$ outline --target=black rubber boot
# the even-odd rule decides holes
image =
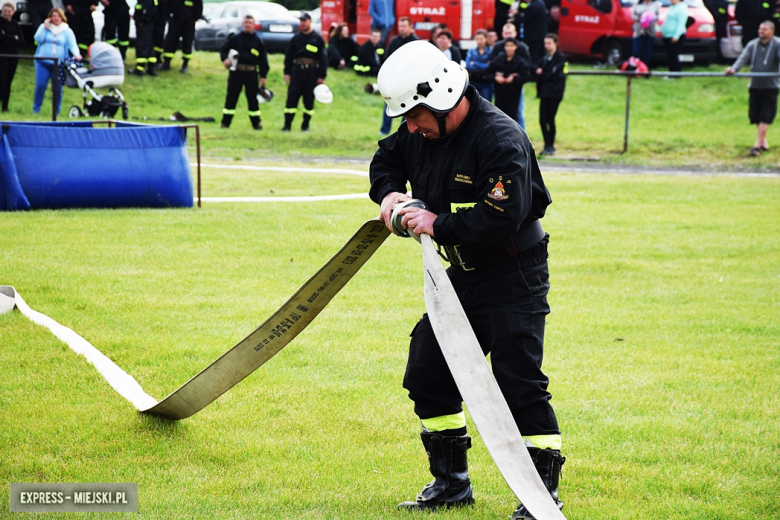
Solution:
[[[309,124],[312,116],[309,114],[305,114],[304,112],[303,116],[303,120],[302,122],[301,129],[302,131],[307,132],[309,131]]]
[[[295,114],[291,113],[285,113],[285,121],[284,126],[281,131],[290,131],[292,122],[295,116]]]
[[[181,73],[187,73],[188,71],[188,65],[189,59],[187,58],[183,58],[183,63],[179,71]]]
[[[156,62],[150,62],[152,61],[148,62],[147,67],[146,74],[150,76],[156,76],[158,75],[156,69]]]
[[[221,122],[221,127],[224,128],[229,128],[231,124],[233,117],[233,115],[229,114],[223,114]]]
[[[540,476],[542,481],[549,492],[559,509],[563,509],[563,503],[558,497],[558,487],[562,466],[566,459],[561,454],[559,450],[543,449],[529,446],[528,451]],[[521,503],[511,516],[511,520],[537,520]]]
[[[171,58],[169,57],[164,57],[163,60],[162,67],[161,65],[161,70],[165,71],[170,70],[171,66]]]
[[[261,120],[259,116],[250,116],[249,118],[252,126],[254,130],[262,130]]]
[[[429,510],[441,507],[466,506],[474,503],[473,491],[468,473],[467,451],[471,446],[471,439],[468,435],[456,436],[443,436],[433,432],[421,432],[421,438],[429,459],[431,473],[435,479],[425,486],[414,502],[404,502],[398,505],[398,509],[417,510]]]

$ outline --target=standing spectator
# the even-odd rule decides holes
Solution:
[[[133,17],[136,28],[136,67],[130,71],[133,75],[143,76],[145,73],[153,76],[157,75],[155,68],[156,62],[153,51],[153,40],[154,22],[156,15],[156,6],[157,0],[137,0]]]
[[[495,0],[495,8],[494,27],[499,28],[503,27],[509,20],[510,11],[512,6],[513,0]]]
[[[381,32],[380,41],[382,48],[387,44],[387,40],[390,33],[395,24],[394,4],[394,0],[369,0],[369,14],[371,18],[371,22],[370,26],[371,30],[377,29]]]
[[[171,15],[167,35],[165,39],[162,70],[170,70],[170,64],[179,46],[179,41],[181,37],[182,64],[179,73],[188,73],[188,63],[192,56],[192,48],[196,21],[202,16],[203,6],[202,0],[170,0]]]
[[[747,44],[755,38],[758,33],[759,25],[764,21],[768,19],[772,19],[770,0],[737,0],[735,8],[735,18],[742,28],[742,40],[743,48],[747,47]]]
[[[487,45],[492,49],[498,41],[499,40],[498,35],[495,29],[489,29],[487,32]]]
[[[118,48],[124,62],[129,42],[129,27],[130,21],[129,6],[125,0],[99,0],[104,6],[104,17],[105,23],[104,28],[105,38],[105,42],[110,44]]]
[[[669,8],[664,22],[661,28],[664,46],[667,56],[669,71],[676,72],[680,72],[681,68],[679,57],[680,52],[685,36],[687,29],[687,4],[681,0],[670,0],[671,4]],[[665,79],[672,79],[666,75]]]
[[[406,44],[419,39],[414,33],[412,24],[409,17],[401,17],[398,21],[398,34],[390,40],[386,54],[386,60],[394,52]],[[386,112],[386,105],[383,114],[383,119],[379,134],[382,136],[388,135],[392,127],[392,118]]]
[[[15,9],[13,3],[7,2],[2,5],[2,15],[0,18],[0,54],[19,54],[19,47],[24,44],[24,37],[18,22],[13,20]],[[0,101],[2,105],[2,112],[7,112],[10,98],[11,86],[16,71],[18,59],[14,58],[0,58]]]
[[[66,14],[69,18],[69,25],[75,34],[80,51],[86,54],[90,46],[94,41],[95,25],[94,27],[93,13],[96,9],[99,0],[68,0],[65,6]]]
[[[657,31],[657,21],[660,10],[660,3],[654,0],[642,0],[636,3],[632,9],[632,17],[634,21],[633,28],[633,43],[632,56],[636,57],[646,64],[649,68],[652,56],[652,49]]]
[[[560,18],[560,6],[556,4],[549,7],[546,18],[547,22],[547,29],[549,33],[559,34]]]
[[[162,56],[164,51],[165,33],[171,15],[169,0],[157,0],[157,7],[155,19],[153,27],[153,47],[154,55],[152,59],[156,70],[161,69],[163,63]]]
[[[487,44],[487,32],[482,29],[476,31],[475,36],[476,47],[469,49],[466,56],[466,70],[469,72],[470,84],[475,87],[482,97],[488,101],[492,101],[494,84],[493,77],[488,71],[491,49]]]
[[[452,45],[453,34],[447,29],[443,29],[437,33],[435,45],[444,53],[447,58],[459,64],[461,63],[462,57],[459,48]]]
[[[533,63],[528,48],[524,43],[517,40],[517,34],[516,27],[510,23],[506,23],[502,29],[502,35],[504,39],[498,42],[493,46],[490,54],[489,61],[494,61],[500,53],[504,52],[504,44],[507,39],[513,39],[517,44],[517,49],[516,54],[522,60],[527,63],[529,70]],[[521,86],[519,102],[516,115],[513,117],[519,126],[525,130],[526,126],[524,116],[524,92]]]
[[[258,85],[265,87],[266,79],[269,69],[266,50],[261,40],[255,33],[255,20],[251,15],[247,15],[242,22],[242,31],[228,37],[221,49],[221,58],[225,67],[230,70],[228,80],[226,99],[221,124],[221,128],[229,128],[234,115],[237,102],[243,86],[246,95],[250,122],[254,130],[261,130],[261,114],[257,97],[258,93]],[[237,55],[235,65],[229,58],[231,50],[236,51]]]
[[[439,33],[444,30],[447,29],[447,25],[443,23],[438,23],[431,28],[430,31],[429,41],[432,45],[436,46],[436,40]]]
[[[563,98],[568,68],[565,55],[558,50],[558,36],[551,33],[545,37],[544,42],[547,55],[537,62],[536,66],[537,84],[537,96],[540,100],[539,118],[544,140],[544,148],[540,155],[553,155],[555,151],[554,145],[556,134],[556,128],[555,119],[558,108]]]
[[[517,54],[518,42],[512,38],[507,38],[504,42],[504,51],[500,53],[497,58],[490,63],[489,72],[494,73],[495,91],[495,105],[512,119],[517,114],[519,102],[523,87],[523,83],[528,75],[528,63]]]
[[[339,24],[335,31],[334,37],[329,38],[329,49],[336,48],[344,64],[341,68],[348,67],[353,68],[357,61],[357,57],[360,47],[350,34],[349,29],[346,23]]]
[[[543,0],[521,0],[514,5],[509,14],[514,13],[514,24],[517,29],[519,39],[527,45],[531,57],[532,63],[538,61],[545,53],[544,40],[547,33],[547,14],[546,7]]]
[[[759,156],[762,151],[768,151],[767,132],[776,115],[777,109],[778,92],[780,88],[780,79],[776,77],[752,77],[749,86],[749,116],[751,124],[757,125],[757,138],[753,147],[750,151],[752,156]],[[769,72],[776,73],[780,72],[780,39],[774,36],[774,23],[768,20],[759,25],[758,38],[751,40],[743,50],[735,63],[726,70],[726,74],[733,74],[750,62],[750,72]]]
[[[719,61],[724,61],[720,47],[722,38],[726,37],[727,24],[728,18],[728,0],[705,0],[704,3],[706,8],[709,10],[713,17],[715,23],[716,41],[716,51]]]
[[[382,34],[380,29],[371,29],[369,39],[360,48],[358,55],[358,59],[354,69],[358,75],[365,76],[376,76],[381,66],[384,61],[385,53],[381,39]]]
[[[37,45],[35,56],[56,57],[61,61],[68,57],[68,51],[80,62],[82,58],[73,32],[68,26],[66,16],[61,8],[52,8],[48,16],[38,28],[34,36]],[[62,87],[58,79],[58,72],[55,68],[53,61],[45,60],[35,60],[36,84],[34,96],[33,113],[38,114],[42,107],[44,96],[49,80],[51,79],[53,93],[57,88],[58,98],[56,113],[60,112],[62,100]]]
[[[30,23],[32,28],[38,28],[44,19],[48,17],[49,13],[53,6],[52,0],[30,0],[28,3],[28,11],[30,15]]]
[[[311,16],[305,12],[300,15],[299,33],[294,36],[290,43],[285,56],[284,65],[284,81],[288,86],[287,98],[285,108],[285,121],[282,131],[290,131],[292,122],[295,116],[300,98],[303,97],[304,112],[301,130],[305,132],[309,131],[309,124],[314,112],[314,87],[323,83],[327,73],[327,54],[323,38],[311,28]]]

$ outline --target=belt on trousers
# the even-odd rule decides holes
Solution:
[[[300,66],[311,66],[316,64],[315,60],[311,58],[297,58],[293,60],[293,64]]]
[[[536,219],[528,228],[519,230],[513,237],[497,245],[489,246],[472,246],[450,245],[441,246],[446,252],[446,259],[453,265],[459,267],[465,271],[471,271],[478,268],[498,263],[511,257],[516,256],[537,244],[544,238],[545,232],[540,221]]]
[[[240,71],[256,71],[256,65],[255,65],[236,64],[236,69]]]

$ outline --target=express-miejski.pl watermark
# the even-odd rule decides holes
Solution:
[[[138,483],[10,483],[10,512],[138,512]]]

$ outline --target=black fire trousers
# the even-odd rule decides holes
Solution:
[[[243,71],[237,70],[230,72],[228,79],[227,92],[223,113],[222,124],[225,126],[229,126],[235,113],[236,105],[242,89],[244,87],[248,108],[248,115],[253,126],[259,125],[260,121],[260,113],[259,104],[257,99],[258,89],[258,76],[257,71]]]
[[[176,51],[179,45],[179,39],[181,38],[182,57],[189,60],[192,56],[192,49],[195,27],[195,22],[184,18],[170,17],[168,25],[168,32],[165,39],[164,50],[164,57],[171,59],[175,56]]]
[[[518,256],[495,266],[478,268],[474,271],[466,272],[457,267],[450,267],[447,271],[459,299],[485,355],[490,354],[493,373],[523,436],[560,434],[557,419],[550,403],[551,395],[547,390],[549,381],[542,371],[543,345],[546,316],[549,312],[547,297],[549,286],[546,239]],[[404,384],[415,405],[415,412],[421,420],[457,414],[462,411],[462,398],[454,381],[436,339],[426,313],[412,331],[409,355]]]
[[[553,148],[556,135],[556,128],[555,119],[562,97],[553,97],[549,98],[540,98],[539,119],[545,145],[545,148]]]
[[[302,66],[295,65],[292,69],[290,83],[288,88],[285,112],[294,114],[300,99],[302,96],[305,113],[311,114],[314,108],[314,95],[313,91],[317,84],[318,67],[314,65]]]

